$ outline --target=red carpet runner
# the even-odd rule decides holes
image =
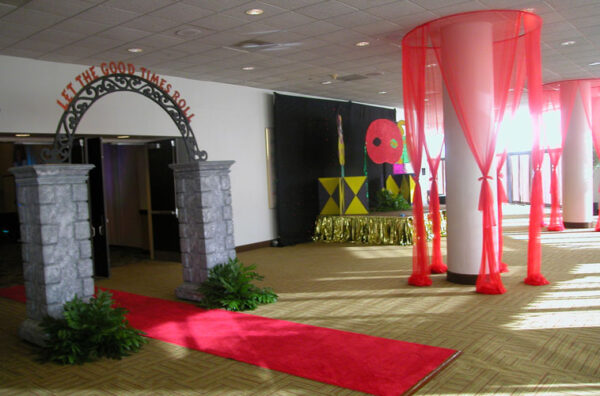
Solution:
[[[117,303],[130,311],[128,318],[133,327],[144,331],[148,337],[247,363],[342,387],[382,396],[400,395],[416,390],[460,353],[454,350],[382,338],[251,315],[220,310],[202,310],[191,304],[165,300],[118,291],[110,290]],[[15,286],[10,288],[0,289],[0,295],[25,303],[24,286]]]

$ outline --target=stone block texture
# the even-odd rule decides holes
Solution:
[[[88,218],[88,193],[87,180],[89,171],[94,165],[78,165],[55,164],[17,167],[9,169],[15,178],[22,244],[23,267],[27,300],[27,319],[23,324],[19,332],[22,338],[39,345],[43,344],[43,335],[39,326],[40,321],[47,315],[58,318],[62,315],[64,303],[76,295],[85,300],[89,299],[94,293],[89,219]]]
[[[176,188],[176,199],[179,216],[180,245],[182,259],[184,283],[176,289],[177,297],[190,300],[197,300],[201,298],[196,291],[197,287],[207,278],[209,270],[216,265],[236,257],[233,230],[231,188],[229,173],[230,168],[234,161],[198,161],[189,163],[170,165],[174,172]]]

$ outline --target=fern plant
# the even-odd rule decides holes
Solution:
[[[390,190],[384,189],[378,191],[376,196],[377,204],[376,211],[393,211],[408,210],[412,209],[411,204],[399,193],[394,195]]]
[[[138,351],[147,340],[143,337],[143,332],[131,327],[125,317],[128,310],[115,306],[110,292],[100,291],[87,304],[77,296],[64,304],[63,318],[54,318],[47,316],[42,322],[41,326],[47,335],[44,346],[41,351],[41,360],[55,362],[61,364],[81,364],[104,357],[118,359]]]
[[[227,263],[215,265],[209,272],[208,279],[201,284],[198,290],[203,294],[203,298],[200,303],[202,307],[210,309],[217,308],[222,308],[232,311],[237,311],[254,310],[258,305],[276,302],[278,297],[270,287],[260,288],[250,283],[255,280],[262,281],[264,277],[255,272],[255,265],[250,265],[246,266],[236,258],[230,259]]]

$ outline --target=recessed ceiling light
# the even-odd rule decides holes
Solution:
[[[263,14],[265,12],[261,9],[255,8],[254,9],[250,9],[245,11],[246,14],[248,15],[255,16]]]
[[[575,44],[576,42],[572,40],[567,41],[561,42],[561,45],[564,46],[569,46]]]
[[[370,42],[366,41],[360,41],[362,42],[357,42],[355,45],[355,46],[362,47],[370,45]]]
[[[536,10],[533,8],[523,8],[525,9],[521,9],[521,11],[527,12],[531,12],[530,13]]]
[[[176,35],[182,37],[194,37],[198,35],[203,32],[199,29],[195,28],[184,28],[186,29],[182,29],[175,32]]]
[[[596,66],[600,65],[600,62],[593,62],[588,65],[590,66]]]
[[[127,139],[131,137],[128,135],[121,135],[116,137],[118,138],[116,139]]]
[[[143,52],[143,49],[141,48],[129,48],[128,51],[132,53],[139,53]]]
[[[251,66],[246,66],[241,69],[245,71],[250,71],[255,69],[255,67]]]
[[[328,80],[326,81],[322,81],[321,84],[323,85],[327,85],[332,83],[332,81]]]
[[[386,94],[387,94],[387,91],[379,91],[378,94],[383,94],[381,95]]]
[[[27,137],[31,136],[30,134],[26,133],[17,133],[16,132],[15,137]]]

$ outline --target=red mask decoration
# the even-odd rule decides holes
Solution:
[[[374,162],[380,164],[386,162],[392,164],[397,163],[402,154],[403,148],[403,143],[401,134],[397,124],[390,120],[384,119],[377,119],[370,124],[367,130],[366,137],[366,146],[369,157]]]

